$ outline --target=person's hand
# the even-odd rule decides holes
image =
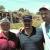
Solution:
[[[25,27],[21,27],[19,30],[21,33],[22,31],[24,28]]]

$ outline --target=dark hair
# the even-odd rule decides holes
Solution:
[[[43,7],[39,9],[39,11],[44,10],[44,11],[49,10],[47,8]]]

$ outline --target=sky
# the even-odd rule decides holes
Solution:
[[[37,12],[41,6],[42,7],[44,5],[49,6],[50,4],[50,0],[0,0],[0,5],[3,5],[4,6],[6,11],[12,11],[20,9],[18,8],[23,8],[29,10],[31,12]]]

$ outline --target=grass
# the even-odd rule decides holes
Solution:
[[[23,25],[22,23],[11,23],[10,27],[11,25],[11,29],[18,29],[24,26]]]

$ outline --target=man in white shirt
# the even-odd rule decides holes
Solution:
[[[45,50],[50,50],[50,10],[49,9],[45,7],[41,7],[39,10],[39,11],[44,22],[42,23],[38,31],[40,32],[38,33],[43,33],[45,40]]]

